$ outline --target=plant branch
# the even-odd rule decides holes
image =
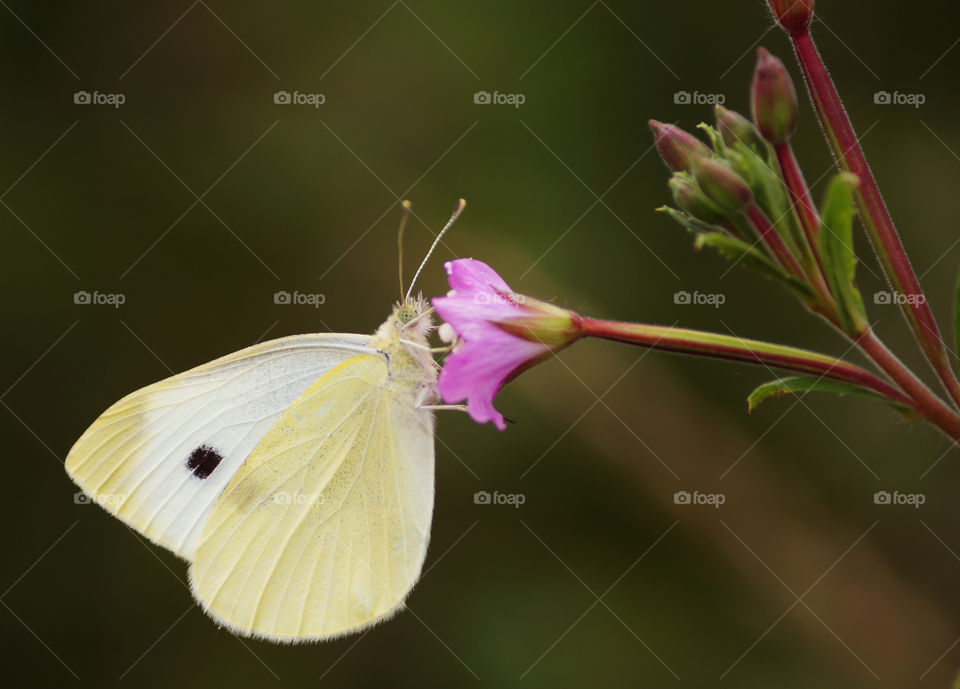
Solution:
[[[801,373],[817,375],[867,388],[891,400],[912,408],[917,407],[913,399],[863,368],[842,360],[802,349],[738,337],[672,327],[591,319],[581,317],[582,335],[622,342],[648,348],[762,365]],[[957,417],[957,437],[960,440],[960,417]]]
[[[861,180],[856,195],[862,221],[892,289],[904,296],[902,309],[914,334],[935,371],[954,402],[960,406],[960,385],[951,365],[941,334],[908,258],[835,86],[820,57],[807,26],[799,31],[789,33],[806,81],[814,107],[831,148],[840,167],[855,174]]]

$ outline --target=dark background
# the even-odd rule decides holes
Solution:
[[[651,150],[648,117],[692,127],[711,116],[709,106],[675,104],[676,91],[722,94],[728,107],[746,112],[754,46],[763,44],[795,68],[787,43],[759,0],[565,3],[532,2],[224,3],[31,3],[15,0],[0,7],[3,151],[0,161],[4,364],[0,416],[5,447],[0,631],[10,685],[267,686],[273,684],[427,686],[947,686],[960,666],[960,525],[956,520],[957,453],[939,433],[863,401],[813,396],[778,400],[747,416],[744,396],[773,373],[598,342],[582,342],[512,383],[498,398],[499,409],[518,422],[503,433],[447,413],[438,422],[436,512],[426,574],[408,601],[410,610],[367,633],[319,645],[284,647],[234,638],[207,619],[185,589],[186,563],[143,540],[95,506],[79,504],[61,464],[72,443],[103,409],[128,391],[268,337],[323,331],[373,332],[396,299],[396,234],[400,198],[411,198],[417,216],[408,230],[407,278],[460,195],[470,205],[419,283],[428,296],[446,291],[441,261],[460,255],[487,260],[517,290],[597,316],[703,328],[848,354],[848,346],[768,281],[691,248],[688,235],[652,210],[668,199],[665,170]],[[822,3],[816,33],[930,299],[947,330],[957,263],[960,39],[954,2]],[[909,363],[923,366],[895,307],[872,304],[879,271],[860,232],[860,283],[879,331]],[[817,198],[824,190],[831,159],[805,99],[796,149]],[[923,494],[921,508],[874,505],[878,490]],[[723,507],[675,505],[678,490],[724,494]],[[478,490],[525,495],[521,508],[473,504]],[[874,104],[876,91],[925,94],[921,108]],[[677,290],[725,295],[721,308],[674,304]],[[275,305],[277,290],[325,295],[322,307]],[[274,104],[279,90],[325,94],[323,106]],[[79,290],[125,295],[121,307],[74,304]],[[74,104],[80,90],[124,94],[123,106]],[[524,94],[523,106],[474,104],[480,90]]]

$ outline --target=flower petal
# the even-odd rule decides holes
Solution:
[[[471,294],[477,292],[492,294],[499,292],[513,292],[500,276],[488,265],[481,261],[473,259],[457,259],[445,263],[445,268],[451,288],[458,295]]]
[[[493,399],[506,379],[528,360],[541,354],[546,349],[541,345],[514,337],[489,325],[490,331],[487,336],[467,342],[461,349],[446,358],[438,382],[439,391],[445,402],[452,403],[466,400],[471,418],[480,423],[492,421],[498,429],[505,430],[504,417],[493,407]]]

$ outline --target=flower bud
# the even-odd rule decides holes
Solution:
[[[704,194],[722,210],[731,213],[740,213],[753,202],[753,195],[747,183],[727,164],[718,160],[702,159],[694,166],[693,175]]]
[[[796,128],[798,117],[798,107],[797,96],[792,80],[782,62],[762,47],[758,49],[758,58],[751,91],[751,109],[754,122],[765,139],[775,145],[788,140]]]
[[[655,145],[660,156],[666,165],[672,172],[681,171],[689,171],[697,160],[703,157],[712,155],[710,149],[702,142],[692,135],[676,126],[659,122],[655,120],[650,120],[649,125],[655,136]]]
[[[708,224],[717,224],[724,221],[726,217],[722,211],[708,198],[689,175],[682,173],[675,173],[669,182],[669,186],[673,193],[674,201],[679,208],[695,218]]]
[[[733,148],[738,141],[757,152],[763,154],[767,148],[766,143],[756,128],[749,120],[738,113],[727,109],[721,105],[715,105],[715,112],[716,124],[725,144]]]
[[[814,0],[766,0],[777,22],[791,35],[796,35],[805,33],[811,22],[814,10]]]

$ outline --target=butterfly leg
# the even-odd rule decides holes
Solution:
[[[418,405],[417,408],[422,409],[440,411],[458,411],[467,412],[467,405],[460,404],[454,405],[438,404],[436,405]]]

